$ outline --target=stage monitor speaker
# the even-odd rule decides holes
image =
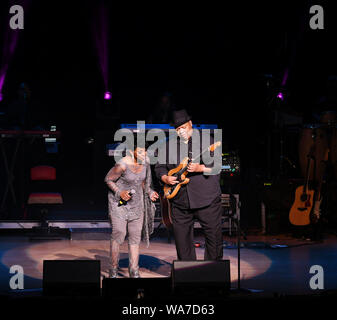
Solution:
[[[105,298],[112,298],[120,300],[129,300],[146,299],[150,298],[151,300],[155,299],[159,300],[168,296],[171,294],[172,284],[170,277],[163,277],[161,278],[104,278],[102,284],[102,296]]]
[[[202,260],[196,261],[173,261],[172,270],[172,277],[173,291],[176,293],[189,293],[196,294],[200,288],[200,292],[214,289],[223,293],[227,292],[230,288],[230,260],[221,260],[217,261],[209,260],[202,261]]]
[[[100,296],[100,260],[43,260],[43,294],[47,296]]]

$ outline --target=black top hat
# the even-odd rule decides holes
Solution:
[[[179,110],[173,111],[173,122],[170,124],[176,128],[187,122],[192,119],[188,114],[186,110],[184,109]]]

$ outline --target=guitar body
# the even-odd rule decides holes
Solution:
[[[295,196],[295,200],[292,206],[289,214],[289,218],[290,222],[294,225],[300,226],[309,225],[310,223],[310,215],[313,208],[314,198],[314,190],[304,190],[304,186],[300,186],[296,189]]]
[[[161,209],[162,221],[166,228],[171,229],[173,225],[172,221],[171,210],[171,205],[169,201],[165,196],[161,195],[160,196]]]
[[[188,172],[186,171],[180,175],[180,181],[178,184],[174,185],[165,185],[164,188],[164,194],[167,199],[171,199],[176,196],[182,185],[189,183],[190,179],[185,177],[186,176]],[[177,173],[188,164],[188,159],[187,157],[183,159],[183,160],[176,168],[172,169],[168,172],[168,176],[172,176],[176,174]]]
[[[170,176],[176,176],[179,183],[174,185],[165,185],[164,188],[164,195],[168,200],[174,198],[179,191],[182,185],[189,183],[190,179],[186,177],[188,173],[187,168],[188,164],[194,160],[196,159],[190,159],[186,156],[179,165],[175,168],[170,170],[167,175]],[[221,146],[221,142],[219,141],[207,148],[202,152],[200,154],[197,158],[201,155],[205,153],[207,151],[213,151],[220,146]]]

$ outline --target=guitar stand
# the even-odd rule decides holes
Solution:
[[[316,241],[323,241],[323,235],[327,220],[326,219],[328,204],[328,190],[329,186],[328,181],[328,177],[332,175],[330,174],[333,169],[330,164],[328,160],[322,160],[321,163],[324,167],[322,171],[323,171],[321,179],[322,179],[322,184],[319,188],[320,188],[321,197],[322,199],[322,203],[319,209],[320,213],[320,217],[319,218],[316,222],[311,229],[311,234],[310,236],[311,240]],[[317,201],[317,199],[314,200]]]

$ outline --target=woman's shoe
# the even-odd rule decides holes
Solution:
[[[118,272],[118,268],[113,268],[109,269],[109,278],[117,278]]]

